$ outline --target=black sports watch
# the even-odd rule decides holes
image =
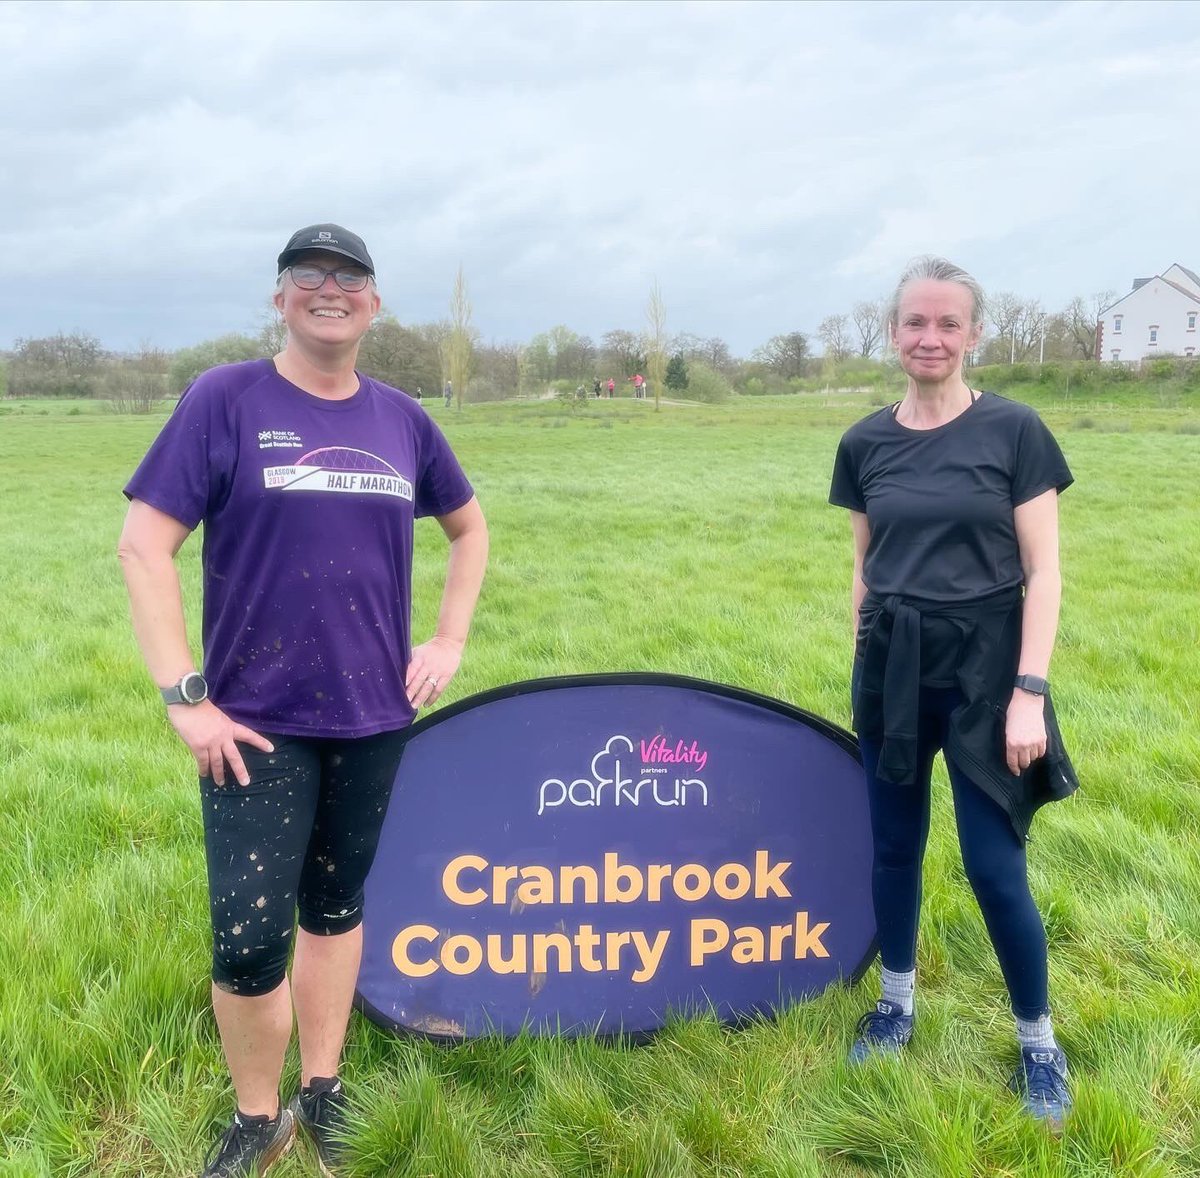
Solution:
[[[187,673],[174,685],[159,690],[166,705],[178,704],[197,705],[208,698],[208,685],[203,675],[195,670]]]
[[[1014,687],[1035,695],[1044,696],[1048,693],[1049,685],[1047,680],[1037,676],[1025,674],[1015,676]]]

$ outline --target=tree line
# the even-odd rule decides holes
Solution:
[[[775,335],[741,359],[722,338],[666,332],[666,309],[656,284],[649,299],[644,330],[613,328],[596,339],[558,324],[524,342],[484,342],[471,323],[471,306],[460,269],[447,320],[403,325],[393,313],[383,309],[362,341],[358,366],[366,373],[415,395],[437,395],[451,377],[457,397],[477,401],[553,393],[566,396],[612,378],[623,393],[636,372],[648,378],[653,393],[716,401],[734,393],[752,394],[795,391],[803,381],[830,373],[831,368],[872,369],[886,354],[886,300],[861,300],[846,313],[824,317],[812,338],[800,329]],[[132,352],[110,352],[94,335],[81,331],[17,340],[6,356],[6,396],[104,398],[120,411],[147,411],[160,398],[179,395],[199,373],[215,365],[271,356],[282,350],[286,330],[272,309],[255,333],[230,333],[172,352],[146,344]],[[1060,311],[1049,313],[1037,302],[1004,291],[987,299],[985,336],[973,359],[975,363],[1063,362],[1094,357],[1097,316],[1116,296],[1108,291],[1073,299]]]
[[[1039,300],[1027,299],[1011,292],[1000,292],[987,298],[984,311],[985,334],[971,362],[986,365],[1026,362],[1065,362],[1094,359],[1099,315],[1116,299],[1116,293],[1108,289],[1088,297],[1075,296],[1059,311],[1047,312]],[[849,314],[831,315],[822,320],[817,330],[824,357],[837,363],[856,356],[867,360],[882,354],[886,343],[886,300],[881,299],[856,303]]]

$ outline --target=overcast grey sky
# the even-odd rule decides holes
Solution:
[[[295,227],[334,220],[364,235],[376,261],[385,304],[407,323],[442,317],[461,260],[484,339],[523,339],[558,322],[597,337],[615,326],[641,330],[651,281],[660,281],[671,330],[723,336],[742,355],[779,331],[814,330],[821,317],[884,291],[910,255],[940,251],[974,272],[989,290],[1013,290],[1050,306],[1161,271],[1174,261],[1200,268],[1200,3],[485,4],[280,3],[0,4],[0,236],[6,280],[0,285],[0,348],[17,338],[83,328],[117,349],[148,341],[170,348],[257,325],[274,279],[274,257]]]

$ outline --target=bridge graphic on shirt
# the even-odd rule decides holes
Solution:
[[[266,467],[263,471],[265,487],[269,490],[388,495],[413,501],[413,485],[383,458],[364,450],[341,446],[328,446],[312,450],[300,457],[294,464]]]

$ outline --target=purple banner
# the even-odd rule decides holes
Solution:
[[[374,868],[367,881],[358,1007],[383,1027],[454,1039],[487,1033],[650,1035],[671,1012],[712,1009],[726,1022],[765,1013],[861,975],[875,954],[875,928],[870,894],[871,838],[863,773],[853,738],[841,729],[779,701],[697,680],[649,674],[579,677],[518,684],[465,700],[414,726],[399,769]]]

